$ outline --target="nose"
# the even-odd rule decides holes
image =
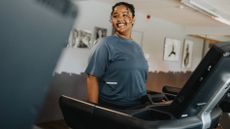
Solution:
[[[114,18],[113,18],[115,21],[119,22],[125,19],[123,15],[118,15]]]
[[[123,16],[119,16],[116,18],[117,22],[120,22],[124,20],[124,17]]]

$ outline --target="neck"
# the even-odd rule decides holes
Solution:
[[[128,40],[132,39],[131,34],[132,33],[126,34],[121,34],[117,32],[115,34],[119,36],[120,37],[127,39],[130,39]]]

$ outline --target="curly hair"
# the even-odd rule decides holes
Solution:
[[[112,8],[111,17],[114,11],[115,7],[122,5],[126,6],[131,12],[134,18],[135,14],[135,6],[134,8],[133,4],[131,4],[124,2],[119,2],[115,4]]]

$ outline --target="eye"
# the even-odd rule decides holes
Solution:
[[[129,16],[126,12],[125,14],[124,12],[123,17],[129,17]]]
[[[113,15],[112,18],[117,18],[119,16],[117,15]]]

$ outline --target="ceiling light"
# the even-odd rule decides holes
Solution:
[[[225,24],[226,24],[230,26],[230,21],[225,19],[221,17],[211,17],[214,19]]]
[[[211,16],[211,18],[215,19],[216,20],[225,24],[230,25],[230,21],[223,17],[221,14],[220,10],[219,10],[216,8],[215,8],[209,4],[208,5],[207,1],[201,0],[181,0],[181,2],[187,6],[192,8],[206,15]]]

